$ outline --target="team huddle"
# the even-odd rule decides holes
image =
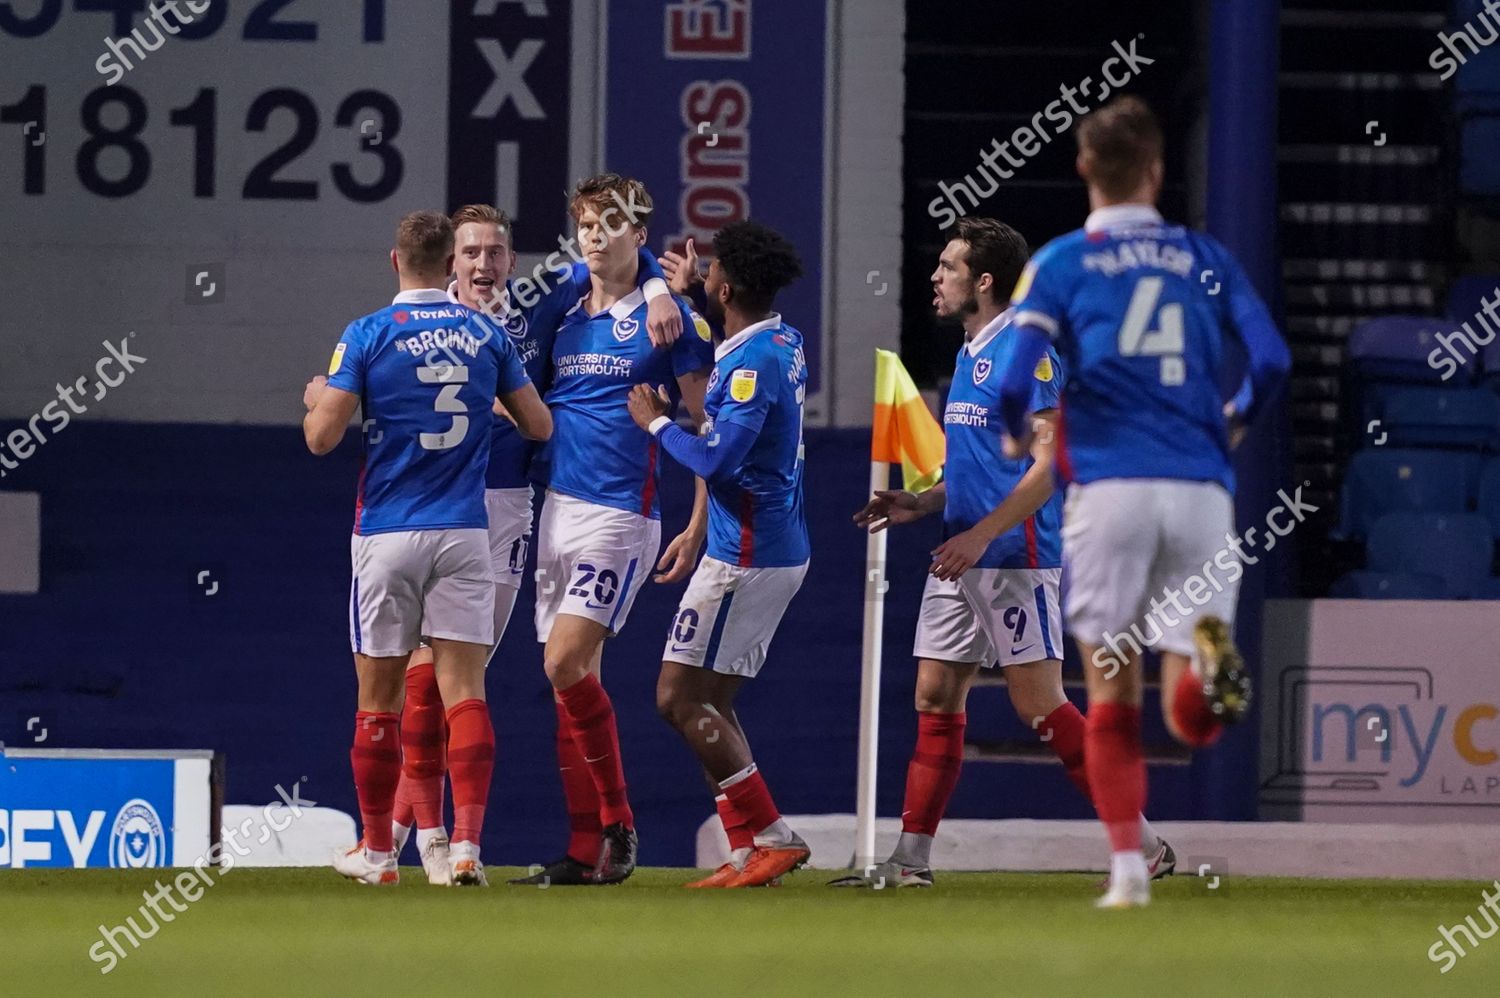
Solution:
[[[645,247],[652,200],[639,182],[607,173],[579,183],[569,202],[581,252],[534,301],[517,292],[508,218],[488,205],[404,217],[390,258],[401,288],[391,306],[351,323],[306,395],[305,440],[315,455],[333,450],[358,410],[366,438],[351,547],[350,633],[360,690],[351,755],[363,838],[333,859],[336,871],[363,884],[397,884],[397,858],[413,828],[425,873],[432,884],[485,885],[479,846],[495,752],[483,673],[513,611],[531,544],[533,481],[545,486],[537,530],[535,624],[556,703],[558,757],[571,833],[562,857],[515,883],[618,884],[634,871],[638,843],[611,700],[598,679],[605,640],[621,632],[645,579],[689,582],[666,634],[656,704],[703,765],[730,848],[730,860],[692,888],[772,885],[808,860],[810,850],[781,817],[733,708],[738,689],[763,666],[776,628],[806,575],[810,553],[803,507],[803,406],[807,374],[801,335],[773,310],[777,293],[802,274],[795,250],[772,229],[747,221],[721,228],[705,275],[692,245],[657,259]],[[1106,635],[1127,630],[1162,582],[1194,573],[1233,528],[1229,443],[1283,378],[1290,360],[1264,308],[1228,253],[1206,236],[1164,222],[1154,208],[1162,177],[1161,129],[1141,102],[1121,97],[1079,125],[1079,166],[1094,208],[1083,230],[1050,242],[1030,261],[1023,237],[995,219],[965,218],[952,228],[933,278],[935,311],[966,329],[943,420],[948,450],[943,482],[925,493],[878,492],[854,519],[874,531],[942,510],[944,543],[935,551],[916,638],[918,741],[908,769],[902,835],[890,861],[835,884],[931,886],[931,842],[960,773],[967,692],[980,667],[1002,667],[1016,711],[1044,736],[1108,829],[1113,857],[1105,908],[1147,904],[1150,879],[1170,873],[1176,858],[1146,822],[1139,654],[1113,669],[1088,668],[1088,717],[1062,693],[1063,618],[1086,663],[1096,663]],[[1245,710],[1250,688],[1230,638],[1236,592],[1231,584],[1208,598],[1159,642],[1167,728],[1190,745],[1207,745]],[[697,476],[688,527],[662,548],[658,496],[663,452]],[[1218,397],[1218,371],[1227,335],[1244,342],[1250,371],[1234,400]],[[1212,266],[1229,293],[1207,298],[1196,275]],[[453,787],[452,838],[443,822],[444,778]]]

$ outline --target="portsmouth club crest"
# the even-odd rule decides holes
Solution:
[[[116,868],[139,868],[165,866],[168,861],[163,823],[151,803],[137,797],[126,803],[117,814],[111,833],[109,847],[109,865]]]
[[[615,339],[620,342],[626,342],[635,336],[640,327],[640,322],[632,318],[621,318],[614,322],[612,331]]]
[[[502,324],[505,331],[510,338],[517,340],[522,340],[527,336],[528,326],[526,316],[517,310],[505,317]]]
[[[973,371],[973,382],[976,386],[985,382],[991,372],[992,366],[992,361],[988,358],[980,358],[976,360]]]
[[[707,383],[706,392],[712,392],[719,383],[720,374],[719,370],[716,366],[711,372]]]

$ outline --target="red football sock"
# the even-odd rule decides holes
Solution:
[[[1071,701],[1066,701],[1044,718],[1038,729],[1064,766],[1066,775],[1087,801],[1093,802],[1085,761],[1085,743],[1087,723],[1084,716]]]
[[[447,713],[449,732],[448,760],[454,800],[454,828],[452,841],[479,844],[493,769],[495,750],[495,737],[486,701],[472,697],[455,705]]]
[[[1177,728],[1191,747],[1200,748],[1213,744],[1223,732],[1223,724],[1212,712],[1204,693],[1202,680],[1189,669],[1185,669],[1175,687],[1172,710],[1172,717]]]
[[[902,817],[904,832],[934,836],[958,780],[962,761],[966,712],[946,713],[919,712],[917,741],[908,767]]]
[[[746,831],[753,835],[761,832],[779,820],[780,815],[762,775],[752,762],[748,774],[737,774],[719,785],[735,814],[740,818]]]
[[[556,749],[568,814],[570,833],[567,855],[581,863],[591,865],[596,861],[600,849],[602,828],[599,797],[587,764],[572,735],[570,719],[562,703],[555,700],[557,723]]]
[[[399,723],[401,718],[397,713],[358,711],[356,715],[356,724],[350,758],[361,816],[363,837],[366,848],[376,852],[387,852],[393,850],[392,819],[395,793],[401,766]]]
[[[1141,847],[1140,819],[1146,800],[1146,772],[1140,736],[1141,708],[1117,703],[1101,703],[1091,706],[1087,719],[1085,762],[1097,812],[1107,829],[1113,852],[1139,851]]]
[[[721,793],[714,801],[728,840],[731,851],[753,848],[753,838],[754,834],[726,794]]]
[[[569,719],[575,743],[581,752],[600,800],[600,821],[604,826],[619,822],[633,828],[633,814],[629,805],[612,702],[596,676],[588,674],[585,678],[557,692]]]
[[[446,769],[446,723],[433,665],[429,664],[407,669],[405,680],[405,697],[401,721],[402,766],[396,797],[394,820],[403,825],[428,829],[442,827],[443,820],[444,773]]]

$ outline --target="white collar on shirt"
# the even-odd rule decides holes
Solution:
[[[1162,224],[1163,218],[1154,206],[1141,203],[1125,203],[1101,207],[1091,212],[1087,217],[1084,228],[1086,232],[1093,232],[1107,229],[1148,224]]]
[[[606,311],[616,320],[628,318],[645,300],[643,290],[638,287],[629,294],[621,298]],[[586,316],[592,318],[597,317],[588,312],[587,303],[591,295],[592,290],[586,290],[573,307],[569,309],[567,316],[580,311]]]
[[[503,322],[511,316],[514,310],[511,299],[509,282],[507,282],[502,289],[498,304],[494,310],[493,317]],[[449,303],[462,304],[457,293],[457,282],[455,281],[449,285],[446,295]],[[487,315],[491,314],[483,308],[475,310]]]
[[[721,360],[731,352],[737,349],[758,333],[781,325],[782,319],[779,313],[772,313],[768,318],[759,322],[746,327],[724,341],[715,349],[715,362]]]
[[[431,288],[424,289],[413,289],[401,291],[393,300],[392,305],[405,304],[411,305],[449,303],[449,298],[446,290]]]
[[[975,356],[982,349],[1003,329],[1009,325],[1015,313],[1015,309],[1011,307],[1006,309],[992,320],[971,340],[966,341],[965,348],[971,356]]]

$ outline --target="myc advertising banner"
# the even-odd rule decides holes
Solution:
[[[1263,726],[1260,800],[1264,818],[1334,821],[1492,821],[1500,817],[1500,676],[1492,653],[1500,637],[1500,616],[1489,602],[1317,600],[1271,600],[1265,606],[1265,670],[1260,684]]]
[[[607,61],[604,116],[606,168],[643,179],[656,204],[650,239],[654,247],[678,249],[691,237],[702,256],[710,256],[712,234],[728,222],[750,218],[776,228],[798,249],[806,275],[778,298],[778,311],[806,338],[810,393],[820,385],[824,224],[827,4],[818,0],[791,3],[762,0],[610,0],[606,27]]]

